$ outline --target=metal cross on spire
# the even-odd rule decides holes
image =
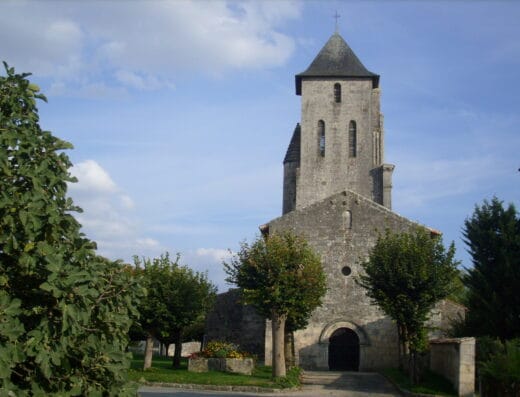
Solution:
[[[335,19],[335,32],[338,33],[338,20],[341,16],[338,13],[336,9],[334,17]]]

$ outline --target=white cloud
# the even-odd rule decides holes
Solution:
[[[94,160],[87,160],[73,166],[71,169],[71,173],[78,179],[78,183],[70,185],[72,190],[87,190],[93,192],[105,192],[112,193],[117,191],[117,187],[106,171]]]
[[[140,90],[157,90],[163,88],[170,88],[172,89],[176,86],[172,83],[167,81],[163,81],[154,76],[144,74],[140,74],[133,72],[125,70],[118,70],[115,74],[116,79],[121,83],[126,86]]]
[[[510,171],[508,163],[492,156],[449,160],[435,160],[427,161],[423,158],[406,158],[402,157],[399,162],[399,172],[394,179],[394,203],[400,208],[425,206],[434,200],[462,195],[493,184],[496,179],[503,177]]]
[[[73,16],[68,16],[63,7],[60,11],[56,5],[47,7],[47,4],[23,1],[13,2],[2,2],[0,16],[0,37],[4,38],[0,43],[0,51],[2,58],[19,71],[30,72],[42,76],[52,76],[57,79],[65,79],[69,81],[76,81],[82,78],[87,65],[82,56],[85,40],[85,36],[79,22]]]
[[[233,253],[226,249],[220,248],[199,248],[197,249],[181,253],[181,257],[180,262],[187,265],[197,271],[206,272],[210,281],[215,284],[220,292],[226,291],[230,286],[225,280],[227,276],[224,271],[222,263],[230,259]]]
[[[140,238],[136,240],[136,241],[139,248],[152,248],[154,249],[160,247],[160,243],[158,241],[151,238]]]
[[[131,197],[130,197],[126,195],[121,195],[120,198],[122,206],[127,209],[131,209],[135,208],[135,204]]]
[[[75,215],[89,238],[97,242],[99,253],[113,259],[122,258],[128,261],[135,254],[147,256],[156,256],[164,250],[159,241],[149,236],[143,236],[141,231],[140,224],[133,211],[135,204],[132,198],[121,190],[110,176],[108,172],[93,160],[87,160],[76,164],[70,172],[78,178],[78,183],[70,184],[70,193],[74,200],[85,212]]]
[[[229,259],[234,255],[231,251],[227,249],[213,248],[198,248],[195,252],[199,257],[208,258],[216,262],[221,262]]]
[[[199,72],[209,75],[218,75],[234,69],[275,67],[284,64],[294,51],[294,40],[279,30],[285,21],[299,17],[302,4],[287,1],[273,2],[190,1],[105,2],[101,3],[48,1],[44,3],[20,1],[3,4],[0,19],[0,37],[10,37],[0,42],[0,52],[9,63],[42,76],[49,76],[54,86],[53,94],[108,95],[119,86],[143,90],[171,89],[179,72]]]
[[[110,99],[119,99],[128,97],[128,92],[125,87],[115,86],[110,86],[102,82],[86,83],[79,85],[70,85],[70,82],[60,81],[56,81],[51,84],[48,92],[48,96],[59,96],[77,98],[86,98],[93,99],[97,98]]]

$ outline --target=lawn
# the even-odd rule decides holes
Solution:
[[[454,390],[452,385],[448,380],[441,376],[430,371],[426,372],[423,380],[420,384],[412,386],[410,382],[409,377],[397,369],[392,368],[390,369],[386,369],[382,371],[384,375],[390,379],[400,387],[409,391],[417,393],[428,394],[451,397],[457,395]]]
[[[212,371],[205,373],[188,372],[187,367],[187,359],[182,359],[180,369],[172,369],[172,359],[160,356],[153,356],[152,368],[145,371],[142,370],[143,364],[143,356],[134,354],[134,358],[129,373],[130,380],[141,382],[144,380],[150,382],[178,383],[185,384],[220,385],[243,386],[253,386],[271,388],[281,388],[289,386],[288,382],[272,381],[271,376],[271,367],[265,366],[257,366],[251,376]]]

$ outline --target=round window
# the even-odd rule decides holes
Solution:
[[[351,273],[351,268],[348,266],[344,266],[342,269],[342,274],[345,276],[349,276]]]

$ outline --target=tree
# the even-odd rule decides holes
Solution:
[[[259,313],[270,319],[272,323],[273,347],[273,377],[284,377],[286,373],[284,346],[285,325],[288,318],[299,319],[307,319],[315,308],[321,304],[321,300],[326,291],[326,281],[320,259],[308,245],[304,239],[287,232],[282,234],[273,234],[264,238],[260,237],[250,245],[244,242],[238,253],[232,258],[230,263],[225,263],[224,267],[228,276],[227,281],[236,284],[241,290],[244,303],[253,305]]]
[[[472,258],[473,267],[466,269],[467,273],[464,282],[467,288],[467,303],[468,309],[466,328],[472,335],[498,337],[503,341],[520,336],[520,218],[513,204],[504,209],[503,202],[494,197],[489,203],[486,199],[481,206],[476,206],[473,215],[465,221],[463,231],[464,241]]]
[[[153,337],[167,345],[175,342],[175,355],[172,363],[175,368],[179,366],[182,346],[182,333],[184,329],[200,321],[212,306],[216,292],[216,288],[207,278],[207,274],[194,271],[188,267],[179,265],[179,255],[173,261],[167,253],[158,258],[142,260],[134,256],[135,267],[141,272],[148,291],[147,297],[143,299],[139,308],[140,316],[139,324],[147,335],[145,352],[144,369],[150,368],[152,360]]]
[[[30,74],[18,74],[4,63],[6,75],[0,77],[0,388],[5,395],[136,395],[126,384],[126,371],[130,363],[130,356],[125,353],[130,317],[135,314],[134,303],[142,291],[137,279],[130,277],[123,264],[105,259],[95,254],[96,245],[84,236],[72,213],[80,211],[67,196],[67,183],[75,182],[68,171],[71,164],[63,150],[73,147],[40,128],[36,99],[46,99],[27,78]]]
[[[399,339],[399,365],[403,370],[404,355],[409,353],[409,368],[412,381],[417,382],[416,354],[426,348],[426,333],[424,324],[436,302],[446,297],[452,292],[457,275],[457,263],[454,259],[454,244],[446,251],[439,236],[432,236],[430,232],[422,228],[418,228],[410,233],[393,233],[387,230],[385,234],[379,237],[366,262],[361,264],[365,273],[356,281],[367,290],[367,295],[388,315],[396,322]]]

